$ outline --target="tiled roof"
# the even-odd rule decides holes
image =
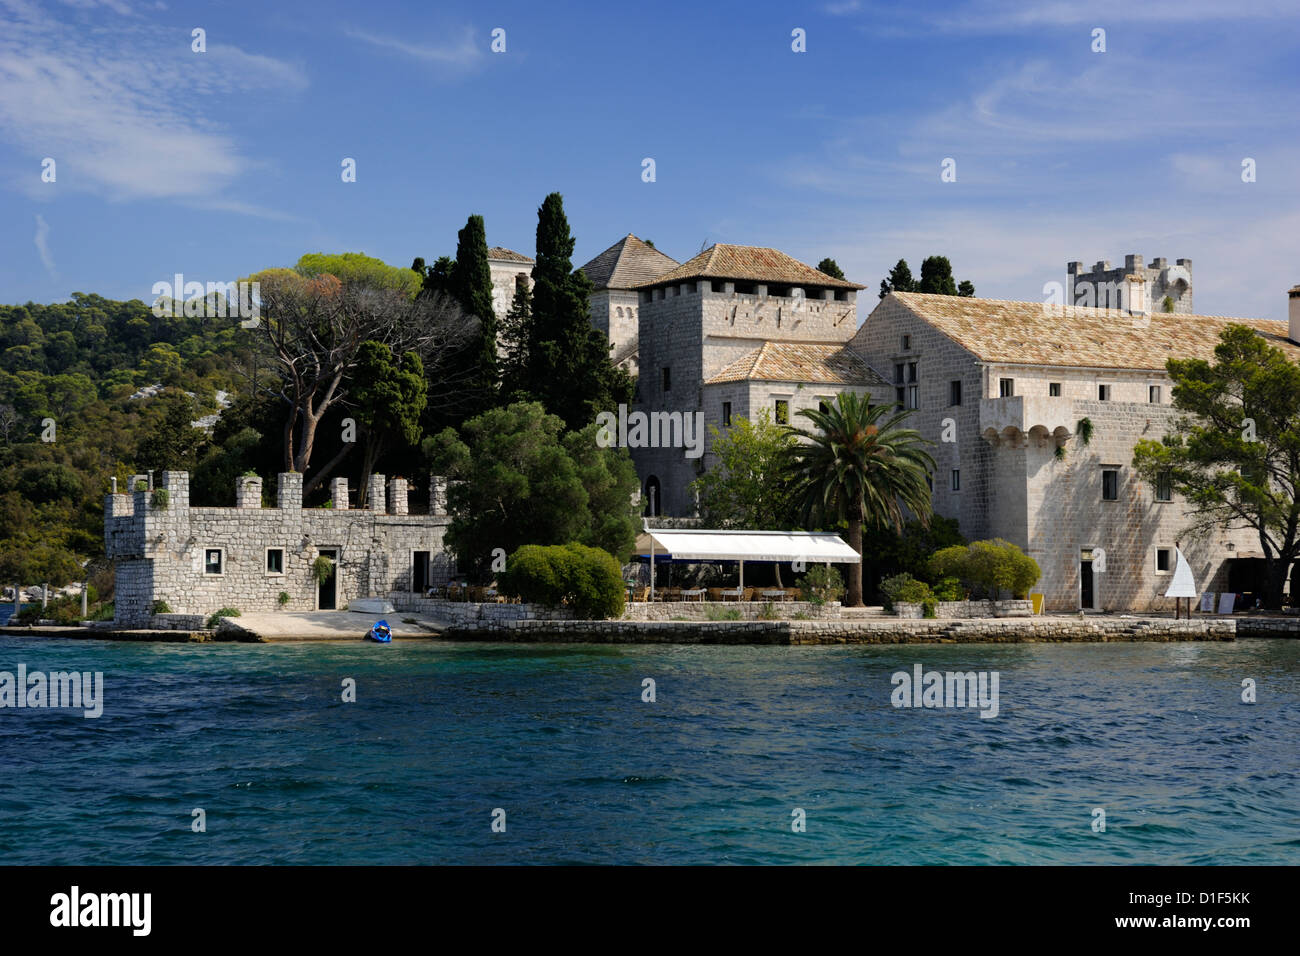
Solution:
[[[490,247],[488,250],[488,258],[492,260],[500,260],[524,263],[534,263],[533,259],[527,256],[503,247]]]
[[[1293,361],[1300,361],[1300,347],[1287,340],[1287,321],[1155,312],[1135,315],[1124,310],[1053,306],[1038,302],[1024,302],[914,293],[890,293],[894,299],[984,361],[1034,365],[1128,369],[1164,369],[1168,358],[1201,358],[1212,362],[1221,331],[1228,324],[1244,324],[1257,330],[1272,345],[1280,348]]]
[[[611,288],[618,289],[631,289],[667,272],[679,264],[675,260],[634,236],[630,234],[604,251],[581,268],[595,289]]]
[[[861,386],[887,385],[885,381],[865,364],[862,359],[842,344],[798,343],[768,341],[729,365],[704,384],[716,384],[751,380]]]
[[[723,244],[715,244],[680,266],[650,281],[642,282],[641,287],[707,278],[788,284],[798,286],[814,286],[861,290],[864,286],[831,277],[775,249],[769,248]]]

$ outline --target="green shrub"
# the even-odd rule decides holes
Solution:
[[[763,604],[759,612],[759,619],[764,620],[777,620],[780,616],[773,602],[769,601]]]
[[[601,619],[622,616],[626,595],[620,566],[614,557],[601,549],[574,543],[561,546],[523,545],[508,558],[505,571],[500,575],[498,590],[517,595],[524,601],[554,607],[564,604],[572,607],[576,616],[591,619]]]
[[[894,603],[900,590],[908,583],[917,580],[909,573],[904,572],[884,579],[880,583],[879,587],[882,597],[882,601],[885,611],[894,611]]]
[[[238,609],[229,607],[224,607],[213,613],[208,619],[205,626],[210,629],[216,628],[223,617],[238,617],[242,615]]]
[[[817,605],[839,600],[844,592],[844,584],[840,572],[831,565],[815,565],[799,580],[799,587],[807,594],[810,601]]]
[[[281,607],[285,606],[290,602],[291,598],[290,594],[286,591],[282,591],[278,593],[277,602]]]
[[[737,608],[727,608],[712,606],[708,606],[705,611],[705,616],[708,621],[729,621],[740,620],[742,616],[741,611]]]
[[[933,600],[934,596],[929,585],[906,573],[882,580],[880,587],[885,599],[885,610],[894,611],[896,603],[923,603],[928,600]]]
[[[935,618],[937,615],[937,606],[938,602],[935,597],[931,596],[925,598],[921,601],[924,618]]]
[[[169,490],[165,488],[157,488],[152,492],[151,499],[151,504],[154,509],[165,510],[168,506],[170,501]]]
[[[949,602],[956,601],[961,601],[965,599],[966,591],[960,580],[954,576],[944,576],[933,588],[935,598],[939,601]]]
[[[171,614],[172,610],[165,600],[155,600],[152,606],[151,613],[156,615],[161,614]]]
[[[23,606],[18,613],[13,619],[18,625],[28,625],[33,624],[43,616],[43,611],[39,604]]]
[[[1036,562],[1013,543],[1000,538],[973,542],[969,546],[947,548],[933,555],[927,566],[932,576],[941,580],[941,586],[952,578],[980,591],[991,599],[996,599],[1002,590],[1010,590],[1017,598],[1023,598],[1038,580],[1042,573]]]

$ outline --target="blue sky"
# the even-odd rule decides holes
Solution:
[[[1126,253],[1193,259],[1196,310],[1205,313],[1285,318],[1287,289],[1300,281],[1300,3],[1157,0],[1023,5],[989,2],[672,3],[156,2],[152,0],[0,0],[0,302],[62,301],[74,290],[149,301],[152,284],[180,272],[200,281],[231,279],[317,251],[362,251],[398,265],[454,252],[455,234],[470,213],[485,215],[490,243],[532,254],[537,207],[549,191],[563,192],[580,264],[631,231],[682,261],[714,241],[773,246],[812,264],[827,254],[872,291],[894,260],[944,253],[985,297],[1039,300],[1045,283],[1064,280],[1066,261],[1121,260]],[[357,182],[340,180],[344,156],[357,162]],[[41,182],[45,157],[56,160],[57,182]],[[190,50],[195,27],[206,30],[206,53]],[[941,182],[941,162],[956,160],[956,182]],[[1242,183],[1241,163],[1254,158],[1257,181]],[[1106,30],[1106,53],[1092,52],[1094,28]],[[790,49],[795,28],[806,30],[806,53]],[[505,29],[506,52],[490,51],[495,28]],[[646,156],[656,163],[656,182],[641,181]]]

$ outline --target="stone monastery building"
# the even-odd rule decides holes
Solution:
[[[697,510],[691,483],[714,463],[707,431],[768,412],[774,422],[801,425],[797,414],[848,391],[913,410],[912,425],[934,444],[934,512],[957,520],[967,539],[1006,537],[1038,561],[1047,610],[1167,610],[1175,544],[1183,549],[1201,591],[1249,591],[1261,565],[1258,538],[1248,530],[1223,530],[1209,540],[1184,539],[1185,507],[1166,485],[1140,482],[1130,465],[1137,440],[1158,439],[1172,427],[1171,382],[1164,365],[1169,357],[1211,359],[1222,328],[1231,322],[1247,325],[1300,362],[1300,285],[1290,290],[1289,321],[1204,316],[1192,313],[1192,262],[1126,256],[1124,268],[1069,262],[1066,305],[907,293],[889,293],[860,321],[857,298],[864,285],[835,279],[773,248],[716,244],[681,264],[630,233],[582,267],[592,284],[591,321],[609,337],[612,358],[639,375],[635,411],[703,417],[705,453],[693,458],[684,447],[632,448],[647,515],[690,516]],[[427,514],[409,514],[405,481],[373,477],[368,510],[348,510],[346,481],[333,481],[333,509],[303,509],[300,475],[280,474],[276,508],[261,508],[261,479],[240,479],[236,508],[190,508],[186,474],[166,472],[164,507],[149,490],[108,496],[105,541],[118,573],[118,625],[145,625],[157,599],[181,614],[210,614],[221,606],[271,610],[284,600],[295,610],[340,607],[350,598],[416,591],[446,581],[452,565],[441,544],[446,525],[444,482],[435,478]],[[532,258],[496,246],[489,251],[495,309],[504,317],[519,282],[531,283]],[[321,555],[336,563],[334,583],[322,586],[311,570]],[[1300,595],[1300,564],[1293,571],[1291,595]]]

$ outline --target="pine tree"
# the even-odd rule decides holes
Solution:
[[[952,272],[951,264],[947,257],[941,256],[930,256],[923,261],[921,269],[921,277],[916,291],[928,294],[957,295],[958,291]]]
[[[901,259],[895,264],[887,279],[881,281],[879,297],[883,299],[891,292],[910,292],[917,291],[916,284],[905,259]]]
[[[834,259],[827,257],[820,261],[817,266],[817,270],[835,279],[844,280],[845,276],[843,272]]]

